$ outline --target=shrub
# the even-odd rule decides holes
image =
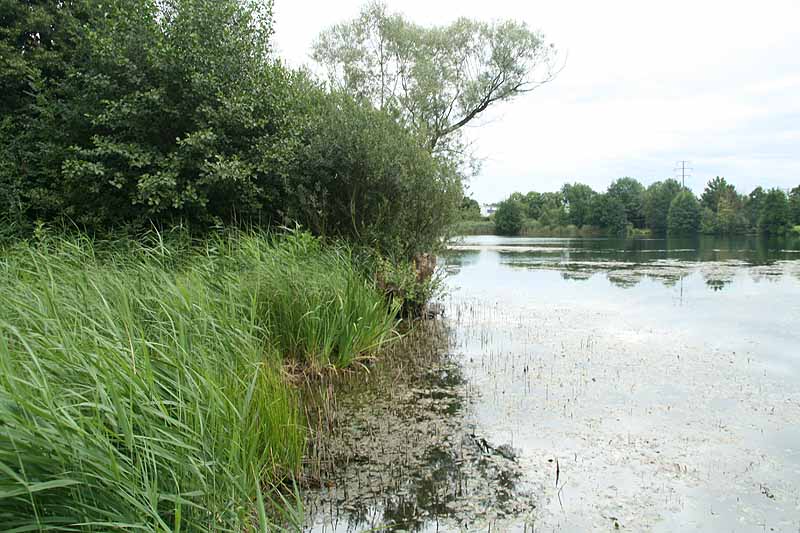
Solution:
[[[198,227],[238,218],[275,218],[282,198],[276,198],[281,170],[290,157],[302,113],[294,108],[304,107],[286,70],[272,61],[268,56],[269,16],[252,0],[210,0],[153,2],[149,0],[111,0],[107,2],[52,2],[16,12],[14,26],[2,36],[5,55],[20,58],[17,72],[32,81],[14,104],[14,116],[3,123],[3,149],[11,159],[1,170],[0,183],[11,183],[12,200],[21,205],[29,220],[65,217],[80,225],[95,229],[125,226],[145,227],[153,220],[166,223],[180,220]],[[41,35],[20,55],[18,43],[32,33]]]
[[[766,194],[761,205],[758,223],[759,232],[775,235],[783,234],[787,232],[790,226],[790,221],[789,206],[786,194],[781,189],[771,189]]]
[[[463,195],[460,174],[448,161],[435,157],[389,114],[344,94],[321,95],[311,123],[309,136],[287,181],[290,219],[298,220],[317,234],[340,237],[374,248],[384,254],[410,259],[415,253],[431,251],[439,245],[444,230],[456,220]]]
[[[289,72],[268,53],[272,19],[264,3],[253,0],[111,0],[101,3],[77,0],[69,2],[48,2],[11,9],[0,33],[0,88],[6,90],[0,100],[0,213],[10,218],[5,227],[23,228],[40,219],[49,222],[61,219],[96,232],[184,225],[201,232],[223,224],[277,226],[298,222],[318,234],[339,237],[409,258],[418,251],[431,251],[455,217],[462,197],[461,177],[452,160],[436,157],[393,116],[341,93],[329,93],[303,73]]]
[[[524,219],[524,208],[521,203],[513,200],[506,200],[500,203],[495,213],[495,224],[497,233],[501,235],[518,235],[523,227]]]
[[[591,210],[590,223],[595,226],[604,228],[611,234],[619,235],[626,234],[629,222],[626,216],[625,206],[619,198],[606,193],[596,195],[591,202]]]
[[[441,294],[443,277],[436,270],[436,257],[429,254],[419,254],[410,261],[399,261],[373,255],[369,263],[375,274],[377,285],[393,304],[400,306],[400,311],[403,317],[416,318],[421,316],[427,303]]]
[[[700,227],[701,217],[700,205],[696,198],[691,192],[684,190],[677,194],[671,203],[668,215],[668,229],[670,233],[681,234],[696,233]]]
[[[664,181],[659,181],[652,184],[647,188],[644,194],[643,211],[646,226],[656,232],[666,232],[668,225],[668,214],[671,203],[674,198],[683,188],[680,183],[673,179],[668,179]]]

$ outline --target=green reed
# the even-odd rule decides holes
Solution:
[[[284,381],[283,362],[287,356],[320,365],[345,365],[388,340],[396,322],[381,295],[357,272],[344,249],[324,248],[310,236],[299,234],[281,238],[247,235],[209,239],[200,245],[177,241],[166,245],[159,237],[146,244],[129,241],[97,243],[85,238],[46,238],[34,244],[17,244],[0,253],[0,522],[11,531],[61,530],[236,531],[266,528],[262,494],[289,516],[296,516],[290,501],[275,488],[299,471],[307,432],[296,392]]]

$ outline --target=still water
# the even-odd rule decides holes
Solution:
[[[441,345],[421,363],[409,362],[389,379],[375,371],[370,384],[342,396],[336,442],[330,455],[333,472],[307,503],[310,531],[362,531],[377,527],[397,531],[800,531],[800,246],[795,242],[749,239],[637,240],[505,238],[483,236],[460,239],[442,260],[448,273]]]

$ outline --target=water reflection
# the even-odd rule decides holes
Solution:
[[[585,281],[591,278],[593,274],[592,272],[583,271],[579,270],[566,270],[561,273],[561,278],[565,280],[578,281]]]
[[[555,262],[598,261],[639,264],[668,259],[699,262],[742,261],[752,265],[770,264],[776,261],[797,259],[800,248],[800,237],[766,238],[753,236],[743,237],[728,237],[700,236],[689,238],[642,238],[632,239],[598,238],[591,239],[515,238],[492,236],[469,236],[458,239],[455,244],[462,252],[483,250],[500,251],[526,251],[535,253],[543,262]],[[477,260],[473,255],[471,262]]]
[[[795,422],[800,418],[800,364],[797,357],[800,286],[800,254],[783,244],[736,239],[650,240],[472,238],[441,259],[450,274],[440,346],[424,342],[404,346],[357,383],[340,388],[320,435],[324,444],[312,455],[319,464],[318,490],[306,492],[307,531],[324,532],[364,531],[374,528],[392,531],[644,531],[720,530],[733,531],[797,531],[800,526],[800,438]]]
[[[589,262],[557,264],[540,261],[538,257],[523,253],[497,252],[500,258],[500,263],[514,269],[521,269],[535,271],[559,271],[562,280],[582,282],[589,280],[597,275],[603,277],[613,286],[624,289],[634,288],[645,279],[656,282],[667,288],[673,287],[690,275],[699,274],[709,289],[719,291],[731,285],[737,277],[747,276],[753,283],[778,281],[785,275],[797,276],[796,262],[780,261],[765,265],[750,266],[739,261],[709,262],[704,263],[659,261],[641,265],[615,264],[604,262],[593,263]]]
[[[788,273],[796,275],[795,269],[783,267],[800,259],[800,239],[766,239],[753,237],[721,238],[704,236],[695,238],[631,239],[566,239],[506,238],[491,236],[471,236],[458,241],[444,258],[447,270],[454,274],[463,267],[476,265],[482,260],[487,261],[486,254],[495,254],[499,259],[499,263],[517,269],[559,271],[562,279],[574,281],[588,281],[596,274],[604,275],[610,285],[623,289],[634,288],[644,280],[655,281],[668,288],[674,287],[685,278],[695,273],[700,273],[710,291],[720,291],[729,287],[736,276],[746,272],[754,282],[775,280]]]
[[[734,282],[734,272],[707,271],[702,273],[703,278],[707,286],[714,291],[720,291]]]
[[[486,394],[473,406],[482,435],[510,438],[517,446],[518,462],[528,465],[518,482],[539,486],[535,531],[800,531],[800,433],[795,428],[800,415],[800,361],[797,356],[800,309],[800,255],[781,244],[743,243],[735,239],[690,242],[488,238],[467,244],[469,253],[479,252],[479,259],[452,277],[448,316],[457,318],[457,343],[468,382],[477,383]],[[560,459],[561,483],[553,483],[553,471],[536,467],[552,454]]]
[[[445,264],[460,267],[474,265],[480,260],[481,250],[464,250],[459,253],[446,256],[445,260]]]
[[[616,275],[610,272],[607,276],[608,281],[613,285],[620,288],[627,289],[634,287],[639,284],[641,280],[641,276],[637,275]]]

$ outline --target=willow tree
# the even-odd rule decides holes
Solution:
[[[431,152],[454,147],[455,133],[497,102],[506,101],[533,90],[554,77],[556,55],[554,45],[546,43],[542,33],[530,30],[526,24],[513,21],[490,23],[461,18],[446,26],[424,27],[408,21],[402,15],[388,12],[384,3],[374,2],[366,5],[357,18],[336,25],[323,32],[314,44],[313,57],[325,70],[334,86],[356,96],[368,99],[377,107],[394,113],[411,128],[420,134]]]

